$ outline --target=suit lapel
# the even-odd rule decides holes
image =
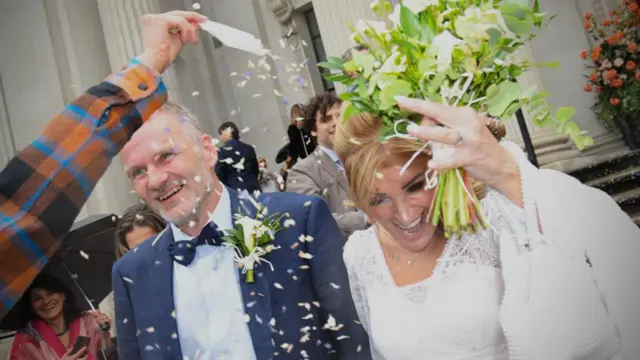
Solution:
[[[242,292],[245,313],[249,316],[249,320],[248,324],[257,360],[264,360],[271,359],[273,351],[271,341],[271,335],[269,327],[269,323],[272,317],[270,291],[269,283],[266,276],[258,276],[263,271],[270,271],[269,266],[259,265],[254,270],[255,275],[253,283],[248,284],[245,279],[245,276],[239,268],[240,285]],[[241,200],[236,192],[227,187],[230,197],[231,211],[233,215],[237,214],[240,208],[241,215],[246,216],[255,217],[257,210],[254,204],[248,200]]]
[[[170,227],[167,227],[154,241],[152,246],[153,250],[153,263],[150,268],[149,281],[150,293],[156,295],[153,306],[149,306],[150,310],[155,312],[153,318],[162,320],[155,328],[159,335],[159,339],[167,339],[167,351],[173,356],[177,358],[182,358],[180,343],[177,336],[178,333],[174,302],[173,283],[173,260],[169,254],[168,247],[174,240]]]
[[[345,173],[339,169],[337,164],[323,151],[319,149],[318,151],[317,157],[320,161],[320,167],[331,174],[332,176],[344,190],[348,190],[348,185]]]

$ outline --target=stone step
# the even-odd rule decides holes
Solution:
[[[631,190],[640,186],[640,165],[636,165],[624,170],[610,174],[600,178],[595,179],[585,182],[585,184],[599,189],[611,195],[622,193],[626,191]]]
[[[589,166],[571,172],[570,174],[583,182],[588,182],[617,172],[626,170],[634,166],[640,165],[640,151],[634,151],[621,156],[617,156],[613,158],[604,160]]]
[[[617,194],[613,195],[612,198],[616,201],[623,211],[624,211],[628,214],[634,214],[640,211],[640,187],[639,187]]]

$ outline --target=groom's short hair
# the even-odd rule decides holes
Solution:
[[[173,115],[177,117],[181,124],[190,126],[196,135],[200,135],[202,132],[199,122],[196,116],[185,106],[171,101],[167,101],[164,105],[159,108],[156,112],[168,114]]]

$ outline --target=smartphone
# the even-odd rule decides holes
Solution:
[[[78,336],[75,342],[71,355],[73,355],[79,352],[82,348],[86,347],[88,348],[91,339],[89,337],[83,336]]]

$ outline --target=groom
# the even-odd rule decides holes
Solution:
[[[113,265],[113,282],[120,357],[124,359],[227,359],[248,360],[287,359],[370,359],[367,335],[359,323],[351,297],[346,270],[342,260],[343,241],[338,227],[325,202],[319,198],[290,193],[265,194],[254,200],[223,186],[212,171],[218,159],[213,139],[200,131],[196,118],[183,106],[167,103],[153,114],[148,122],[137,131],[121,152],[121,159],[135,191],[148,205],[167,219],[170,225],[154,239],[149,239]],[[276,234],[272,244],[277,248],[264,257],[273,265],[273,270],[265,261],[255,266],[255,282],[249,284],[234,258],[234,249],[225,246],[216,230],[234,229],[233,215],[239,212],[254,217],[256,212],[255,201],[265,204],[269,214],[287,214],[283,220],[284,230]]]

